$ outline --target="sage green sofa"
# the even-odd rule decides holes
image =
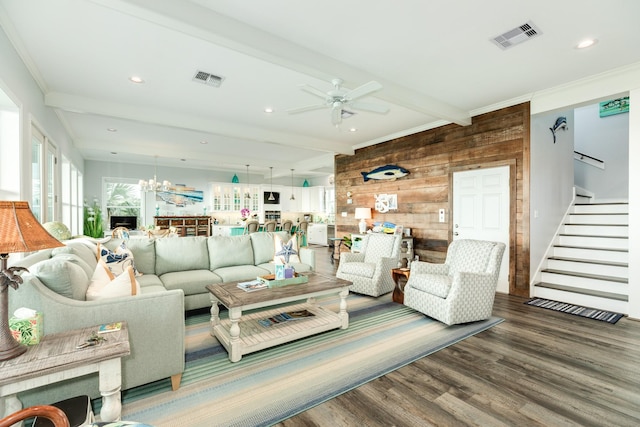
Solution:
[[[97,246],[87,239],[65,241],[66,248],[47,249],[30,255],[20,260],[12,256],[12,265],[26,267],[31,271],[22,275],[23,283],[18,290],[10,290],[9,313],[23,306],[43,313],[44,335],[72,329],[123,320],[128,323],[131,355],[122,359],[122,390],[157,381],[170,381],[174,390],[178,388],[184,367],[185,310],[210,307],[210,294],[204,287],[210,284],[251,279],[274,272],[275,236],[279,234],[283,240],[289,237],[288,233],[277,232],[225,237],[177,237],[156,239],[132,238],[126,242],[133,255],[136,269],[143,274],[136,278],[140,285],[140,295],[88,301],[83,299],[90,279],[74,260],[79,257],[94,270],[96,266]],[[25,406],[50,403],[74,396],[86,394],[93,398],[99,397],[97,375],[88,375],[26,392],[19,396]],[[300,262],[292,263],[297,272],[313,271],[315,267],[315,252],[303,247],[299,252]],[[112,250],[123,241],[113,239],[103,244]]]

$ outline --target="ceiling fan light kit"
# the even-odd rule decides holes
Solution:
[[[389,111],[388,107],[381,105],[358,101],[358,100],[382,89],[382,85],[375,81],[371,81],[360,86],[352,90],[342,88],[343,79],[336,78],[331,81],[334,88],[326,93],[318,89],[308,85],[301,85],[301,89],[308,93],[323,99],[324,103],[286,110],[290,114],[296,114],[326,108],[331,108],[331,120],[333,125],[337,126],[342,123],[342,119],[350,117],[356,113],[345,109],[347,106],[354,109],[381,114],[385,114]]]

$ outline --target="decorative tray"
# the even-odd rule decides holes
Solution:
[[[275,278],[275,274],[266,275],[257,277],[257,279],[262,281],[267,284],[269,288],[279,287],[296,284],[302,284],[308,282],[308,276],[299,274],[300,273],[294,273],[294,277],[276,280]]]

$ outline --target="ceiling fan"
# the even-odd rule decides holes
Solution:
[[[301,85],[300,88],[305,91],[324,100],[323,103],[297,108],[286,110],[290,114],[295,114],[325,108],[331,108],[331,115],[332,123],[337,126],[342,122],[343,113],[352,113],[344,108],[347,107],[359,110],[383,114],[388,112],[389,108],[384,106],[360,101],[357,100],[382,89],[382,85],[375,81],[371,81],[360,86],[352,90],[348,90],[341,87],[344,80],[337,78],[331,81],[334,87],[331,91],[325,92],[308,85]]]

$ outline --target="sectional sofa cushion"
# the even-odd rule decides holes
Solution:
[[[213,283],[220,283],[221,279],[217,274],[205,269],[200,270],[195,270],[172,272],[166,273],[160,276],[159,277],[167,290],[178,289],[182,289],[185,295],[189,295],[207,293],[206,286]]]
[[[127,243],[127,247],[133,254],[136,270],[144,275],[151,274],[156,274],[155,270],[156,256],[155,243],[153,239],[130,239]]]
[[[66,246],[53,249],[51,253],[52,257],[61,253],[73,253],[81,258],[90,266],[92,271],[94,269],[97,262],[96,253],[96,245],[90,243],[83,239],[72,240],[64,242]]]
[[[192,270],[209,270],[209,257],[206,237],[175,237],[155,240],[156,255],[155,268],[156,275],[162,278],[165,273],[176,272],[182,272]]]
[[[81,267],[84,271],[87,277],[89,278],[93,275],[94,267],[91,266],[80,257],[73,252],[69,253],[64,253],[60,252],[51,257],[53,259],[64,260],[75,264]]]
[[[263,276],[269,274],[269,270],[261,268],[257,266],[249,265],[236,266],[222,267],[215,270],[215,273],[221,278],[222,282],[227,282],[249,280],[255,279],[259,276]]]
[[[84,301],[89,282],[89,278],[83,269],[79,265],[61,258],[54,258],[47,260],[41,261],[37,263],[30,268],[30,272],[40,280],[47,287],[57,293],[68,298]]]
[[[254,265],[254,256],[249,234],[240,236],[217,236],[208,238],[209,262],[209,268],[212,272],[219,268],[223,267],[243,265]]]

